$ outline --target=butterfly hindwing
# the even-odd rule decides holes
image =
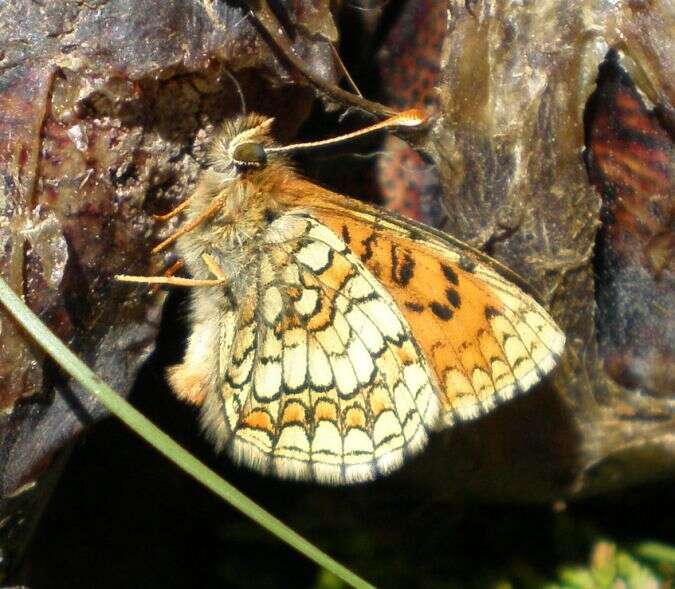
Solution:
[[[229,433],[226,444],[235,458],[257,469],[286,478],[313,479],[324,482],[345,483],[367,480],[398,467],[406,457],[424,447],[428,430],[436,424],[439,408],[432,373],[395,301],[336,234],[310,216],[288,214],[271,225],[267,244],[261,249],[257,277],[250,286],[243,301],[232,345],[223,361],[222,380],[214,410],[214,399],[207,401],[205,413],[224,417]],[[207,427],[217,427],[219,419],[206,416]]]

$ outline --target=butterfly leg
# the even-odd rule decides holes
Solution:
[[[182,212],[189,204],[195,196],[196,192],[194,192],[191,195],[173,209],[167,213],[162,215],[153,215],[153,218],[157,221],[163,222],[168,220],[176,216]]]
[[[203,254],[202,258],[208,269],[217,278],[211,279],[193,279],[174,276],[168,273],[172,270],[177,271],[180,267],[174,268],[175,264],[167,272],[165,276],[157,276],[153,277],[147,276],[119,275],[114,276],[117,281],[158,285],[165,285],[191,287],[206,286],[217,286],[223,284],[227,281],[227,277],[210,254]]]
[[[115,280],[123,282],[140,283],[144,284],[163,285],[188,287],[217,286],[223,284],[223,279],[193,279],[171,276],[154,276],[156,277],[146,276],[116,275]]]
[[[213,257],[209,254],[202,254],[202,258],[204,262],[209,270],[219,281],[224,282],[228,280],[224,272],[218,265]]]
[[[151,250],[153,254],[158,253],[165,249],[180,237],[191,231],[205,221],[216,215],[223,205],[223,201],[222,198],[216,197],[208,207],[195,219],[183,225],[167,238]]]
[[[175,275],[178,271],[184,267],[184,263],[182,260],[178,260],[163,272],[165,277],[170,277]],[[149,293],[154,295],[159,289],[161,285],[155,284],[149,289]]]

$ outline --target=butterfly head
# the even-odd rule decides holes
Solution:
[[[270,158],[267,149],[274,144],[270,131],[274,119],[257,114],[250,114],[227,121],[213,143],[211,151],[211,158],[212,168],[217,172],[231,176],[244,172],[264,168],[268,163]]]

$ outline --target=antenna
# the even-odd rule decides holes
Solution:
[[[223,66],[223,71],[228,77],[234,85],[239,97],[241,109],[242,110],[241,114],[246,115],[247,113],[247,107],[243,91],[240,84],[237,79],[229,70],[229,69]]]
[[[265,148],[266,154],[283,154],[310,148],[321,147],[345,141],[371,133],[378,130],[395,127],[417,127],[423,125],[428,119],[427,115],[420,109],[409,109],[388,118],[382,121],[356,131],[328,139],[317,141],[300,143],[283,146]]]

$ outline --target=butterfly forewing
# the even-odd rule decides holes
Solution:
[[[473,418],[493,408],[496,404],[530,388],[555,366],[564,346],[564,336],[547,313],[535,300],[482,261],[481,257],[459,249],[454,242],[374,208],[345,198],[325,191],[318,194],[313,184],[304,188],[301,180],[296,189],[313,206],[316,217],[345,240],[350,249],[391,296],[408,324],[412,337],[423,352],[435,374],[441,405],[441,422],[448,425],[458,420]]]

